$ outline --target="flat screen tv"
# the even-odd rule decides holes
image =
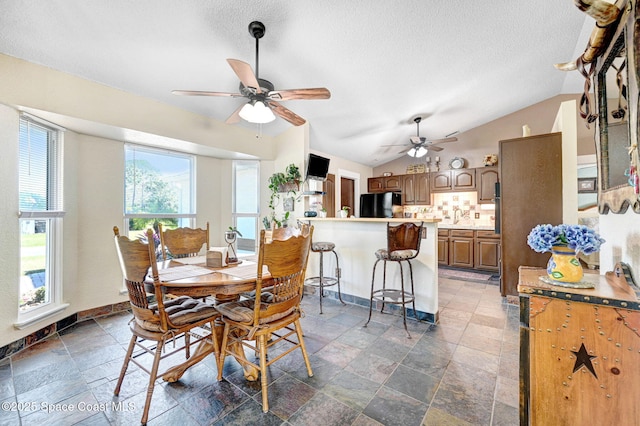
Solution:
[[[326,180],[328,172],[330,159],[311,153],[310,152],[307,164],[306,175],[306,179],[319,180]]]

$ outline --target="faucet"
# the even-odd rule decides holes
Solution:
[[[458,207],[457,206],[453,206],[453,212],[454,210],[453,219],[453,224],[457,224],[462,218],[462,214],[463,214],[462,210]]]

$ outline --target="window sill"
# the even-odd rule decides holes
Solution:
[[[24,320],[17,322],[13,324],[14,328],[21,330],[52,316],[66,309],[70,304],[66,303],[52,308],[51,309]]]

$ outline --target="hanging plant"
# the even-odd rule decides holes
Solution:
[[[287,197],[291,195],[295,197],[298,191],[301,178],[301,174],[298,167],[294,163],[288,165],[284,173],[280,172],[274,173],[269,179],[269,185],[268,187],[271,191],[269,206],[273,211],[280,197],[280,194],[285,193]]]

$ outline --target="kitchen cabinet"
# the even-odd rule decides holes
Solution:
[[[438,229],[437,253],[438,263],[439,265],[448,266],[449,264],[449,229]]]
[[[479,269],[493,271],[499,271],[500,265],[500,235],[488,230],[475,230],[475,240],[474,255],[475,253],[474,265],[475,269]]]
[[[430,173],[430,188],[431,192],[472,191],[476,190],[476,169],[458,169],[454,170],[448,170]]]
[[[619,262],[613,270],[603,275],[585,272],[583,280],[594,285],[594,289],[576,289],[549,285],[540,281],[538,277],[546,275],[546,269],[520,265],[518,287],[520,306],[520,425],[637,425],[640,418],[640,405],[637,400],[640,392],[640,351],[640,338],[637,329],[640,324],[640,309],[631,270]]]
[[[391,176],[377,177],[369,178],[367,184],[368,182],[368,192],[373,193],[379,192],[396,191],[402,191],[402,175],[393,175]]]
[[[476,169],[477,195],[477,202],[480,204],[495,203],[495,185],[499,180],[499,171],[498,167],[485,167]]]
[[[474,230],[465,230],[451,229],[449,236],[449,266],[459,267],[472,268],[474,267]]]
[[[453,229],[439,229],[437,246],[438,248],[438,261],[439,265],[463,268],[472,268],[480,270],[494,271],[498,271],[500,266],[501,250],[500,235],[496,234],[491,230]]]
[[[403,205],[427,205],[431,203],[430,196],[430,182],[428,173],[421,173],[417,174],[412,174],[402,175],[402,201]]]

